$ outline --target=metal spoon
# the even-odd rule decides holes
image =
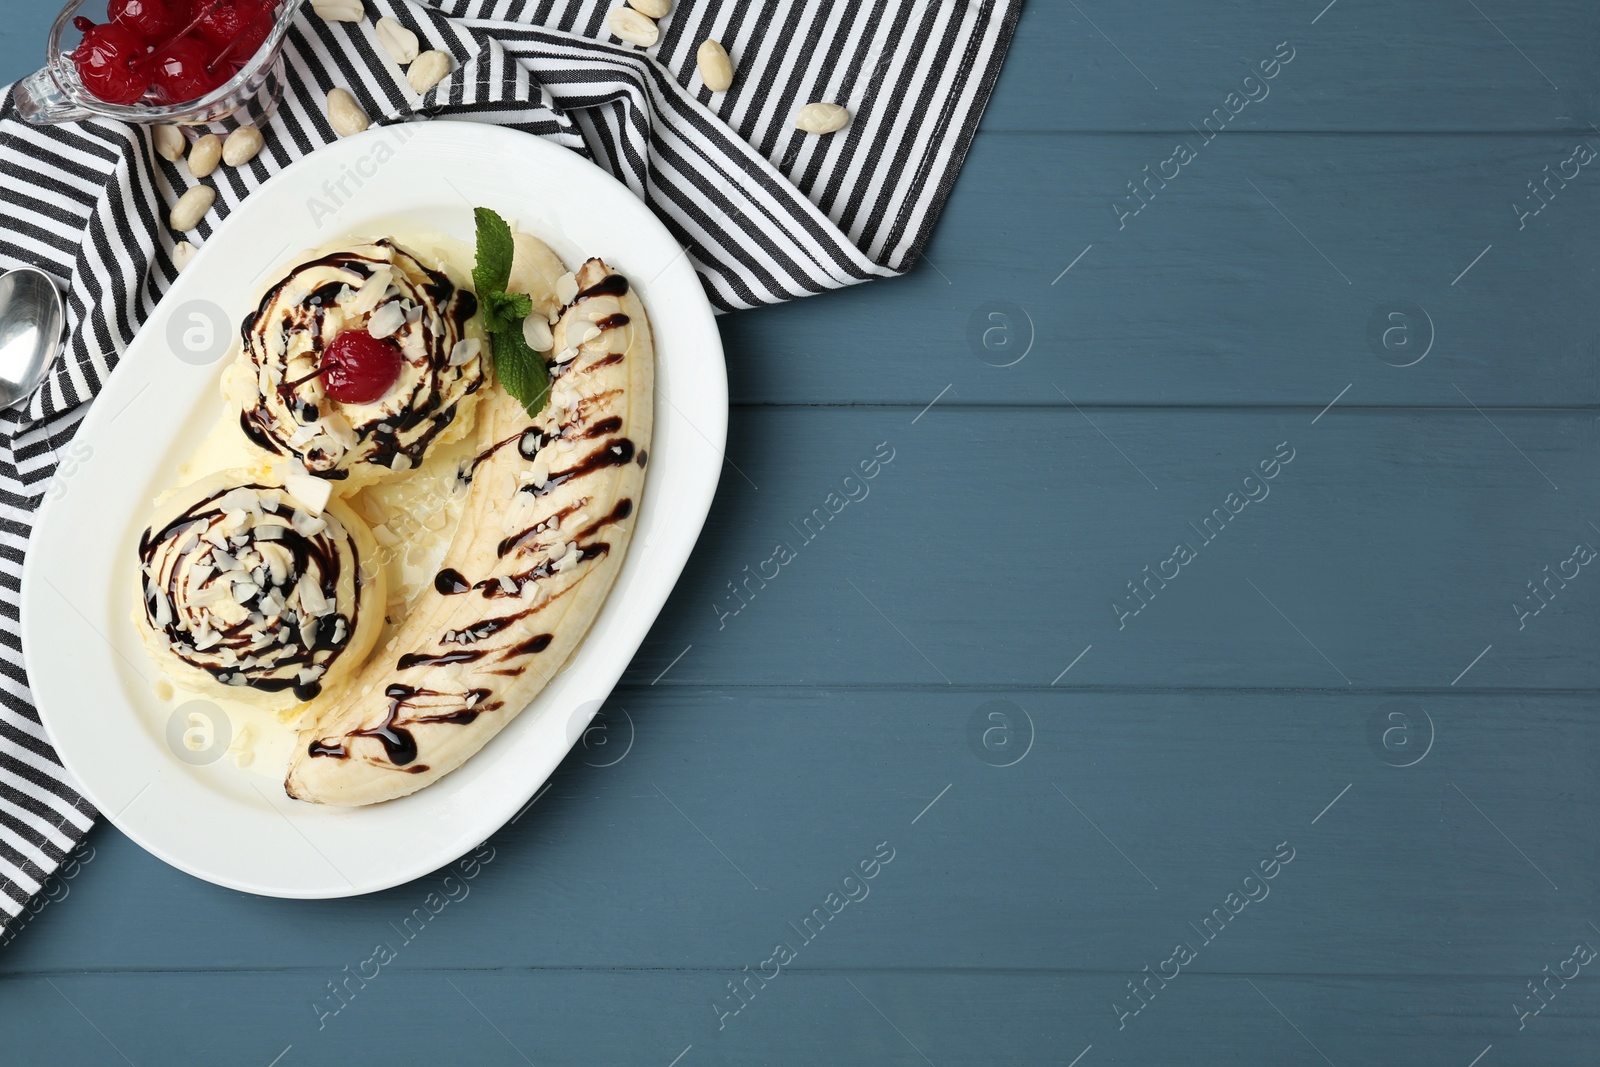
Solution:
[[[65,319],[62,297],[51,278],[43,272],[31,267],[20,267],[0,276],[0,409],[9,408],[30,396],[47,375],[59,351]]]

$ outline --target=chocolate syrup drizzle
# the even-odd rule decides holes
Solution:
[[[407,251],[387,239],[373,243],[390,251],[391,259],[349,251],[335,252],[298,266],[266,292],[256,310],[245,316],[240,336],[257,372],[270,361],[284,374],[270,396],[258,394],[256,402],[241,413],[241,429],[254,444],[272,453],[298,456],[312,474],[332,480],[346,479],[353,461],[391,468],[396,456],[404,454],[413,467],[419,465],[432,442],[454,421],[460,400],[476,392],[485,383],[482,361],[451,368],[448,357],[479,306],[473,293],[457,289],[445,273],[428,268]],[[320,419],[319,407],[296,391],[323,372],[321,368],[294,381],[287,377],[287,357],[273,358],[266,330],[279,329],[285,353],[294,334],[308,334],[310,353],[320,356],[327,310],[346,286],[357,290],[379,267],[390,267],[399,296],[424,307],[423,318],[395,335],[397,342],[406,331],[414,331],[423,340],[424,367],[396,412],[394,398],[387,398],[360,423],[350,420],[357,446],[350,453],[330,454],[321,435],[297,447],[289,442],[295,431]],[[293,306],[277,308],[284,291],[304,272],[331,268],[348,277],[316,287]],[[336,406],[346,418],[366,405]],[[276,309],[279,321],[263,322]]]
[[[520,597],[528,583],[541,581],[556,573],[555,560],[547,557],[554,544],[575,543],[579,562],[596,559],[610,552],[610,543],[593,538],[606,527],[627,520],[635,510],[632,498],[621,498],[609,513],[567,536],[547,531],[550,518],[564,519],[589,504],[587,496],[553,514],[543,516],[539,524],[502,539],[497,548],[497,559],[534,548],[547,556],[531,567],[508,577],[516,592],[506,591],[498,575],[473,582],[451,566],[439,570],[433,585],[440,596],[451,596],[477,589],[488,599]],[[417,773],[427,768],[413,765],[419,751],[410,727],[427,723],[468,724],[484,713],[502,707],[489,689],[473,689],[464,694],[451,694],[394,683],[384,692],[390,703],[383,722],[345,735],[377,739],[393,767]],[[599,445],[569,468],[550,473],[542,487],[525,486],[520,490],[542,498],[558,487],[609,468],[637,461],[642,468],[646,458],[627,437],[616,437],[624,422],[614,415],[598,420],[577,438],[570,436],[581,420],[581,405],[569,413],[570,423],[555,434],[532,426],[493,443],[462,468],[461,479],[470,482],[483,463],[514,441],[522,458],[531,461],[558,439],[599,440]],[[470,647],[490,640],[542,609],[541,603],[511,613],[486,619],[458,630],[449,630],[437,641],[442,651],[406,653],[395,660],[396,671],[456,664],[478,664],[490,658],[503,666],[477,670],[511,677],[521,673],[521,659],[544,652],[555,639],[551,633],[536,634],[504,648]],[[611,274],[576,295],[573,304],[595,296],[625,296],[630,285],[623,275]],[[308,745],[308,755],[344,759],[351,755],[346,740],[320,739]],[[583,367],[584,373],[623,361],[621,354],[608,354]],[[629,317],[618,312],[597,323],[604,330],[626,325]],[[552,369],[558,376],[569,372],[571,363]]]
[[[292,558],[282,583],[256,582],[259,591],[239,606],[250,613],[241,622],[217,625],[215,617],[205,619],[221,640],[203,651],[196,648],[194,634],[178,625],[181,615],[206,612],[203,606],[184,613],[177,582],[187,574],[189,558],[201,558],[217,548],[202,536],[225,516],[215,503],[238,489],[283,492],[279,487],[253,484],[222,488],[195,503],[159,530],[147,528],[139,539],[138,556],[145,587],[142,599],[145,623],[166,636],[171,654],[192,666],[206,671],[223,684],[242,685],[270,694],[292,689],[297,699],[308,702],[321,693],[321,681],[300,682],[300,671],[314,668],[323,674],[347,645],[359,622],[360,595],[347,605],[338,604],[339,580],[346,564],[359,585],[360,555],[354,539],[327,529],[307,537],[288,525],[270,524],[283,532],[273,540],[257,539],[260,526],[230,535],[225,551],[234,556],[248,546],[276,545]],[[315,574],[320,595],[347,610],[318,618],[312,643],[305,642],[297,612],[286,607],[274,620],[266,617],[261,603],[275,591],[286,605],[304,575]],[[154,595],[166,598],[169,623],[157,625],[157,602],[148,585],[164,571],[169,579]],[[201,590],[219,583],[233,584],[230,575],[244,572],[214,570],[200,585]],[[222,664],[220,651],[231,648],[238,660],[266,660],[249,666]],[[264,564],[255,570],[269,578],[272,568]],[[174,556],[166,566],[156,568],[158,556],[165,564],[169,553]],[[283,493],[285,505],[293,500]]]

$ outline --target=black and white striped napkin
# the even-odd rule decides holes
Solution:
[[[297,159],[336,139],[324,116],[324,97],[336,85],[350,89],[376,124],[445,117],[506,125],[555,140],[608,170],[649,203],[687,249],[715,306],[723,311],[776,303],[906,271],[922,252],[976,129],[1019,15],[1021,0],[677,0],[653,49],[640,51],[609,36],[604,16],[622,0],[366,0],[367,20],[356,24],[324,22],[306,5],[287,39],[288,91],[255,162],[211,176],[218,200],[198,231],[201,243],[254,188]],[[176,277],[166,210],[196,180],[155,153],[149,129],[101,121],[39,129],[20,122],[9,89],[0,100],[0,270],[30,264],[54,275],[68,292],[69,339],[62,363],[23,411],[0,412],[0,931],[15,921],[87,832],[96,814],[58,762],[39,723],[22,665],[18,599],[30,521],[87,406],[137,330]],[[456,59],[453,76],[419,97],[377,43],[372,27],[389,14]],[[732,90],[713,95],[696,74],[696,50],[707,37],[724,42],[738,71]],[[819,100],[843,103],[854,117],[845,131],[826,137],[803,134],[792,125],[798,107]]]

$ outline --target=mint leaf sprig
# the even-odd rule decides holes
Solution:
[[[530,295],[507,293],[514,256],[514,241],[509,224],[493,210],[479,207],[474,210],[476,226],[476,259],[472,276],[486,331],[490,336],[497,378],[508,393],[521,402],[529,417],[536,417],[545,407],[550,395],[550,375],[546,359],[527,344],[522,331],[522,321],[534,311]]]

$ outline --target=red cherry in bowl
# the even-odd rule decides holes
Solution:
[[[137,102],[150,87],[150,74],[134,65],[147,54],[146,43],[126,27],[116,23],[96,24],[80,16],[73,23],[83,34],[83,40],[71,54],[81,82],[89,92],[102,101],[115,104],[131,104]]]
[[[110,21],[127,28],[149,44],[160,44],[183,26],[188,14],[184,0],[108,0],[108,17]]]
[[[247,32],[258,19],[270,11],[270,3],[259,0],[198,0],[195,6],[197,21],[196,27],[200,36],[216,45],[225,47]],[[235,55],[247,57],[251,52],[236,52]]]
[[[264,8],[260,14],[226,45],[222,47],[210,65],[211,69],[235,71],[243,68],[263,46],[276,24],[276,14],[269,8]]]
[[[181,38],[173,41],[159,52],[152,71],[157,92],[168,103],[180,103],[203,97],[223,84],[232,73],[227,70],[212,71],[207,68],[216,55],[216,51],[191,38]]]
[[[241,67],[247,63],[264,44],[274,28],[276,21],[271,10],[265,10],[242,30],[239,38],[228,50],[228,61],[236,68]]]
[[[367,404],[377,401],[392,388],[399,379],[403,360],[398,346],[391,340],[374,338],[364,329],[351,329],[340,333],[324,350],[322,360],[324,390],[327,396],[340,403]]]

